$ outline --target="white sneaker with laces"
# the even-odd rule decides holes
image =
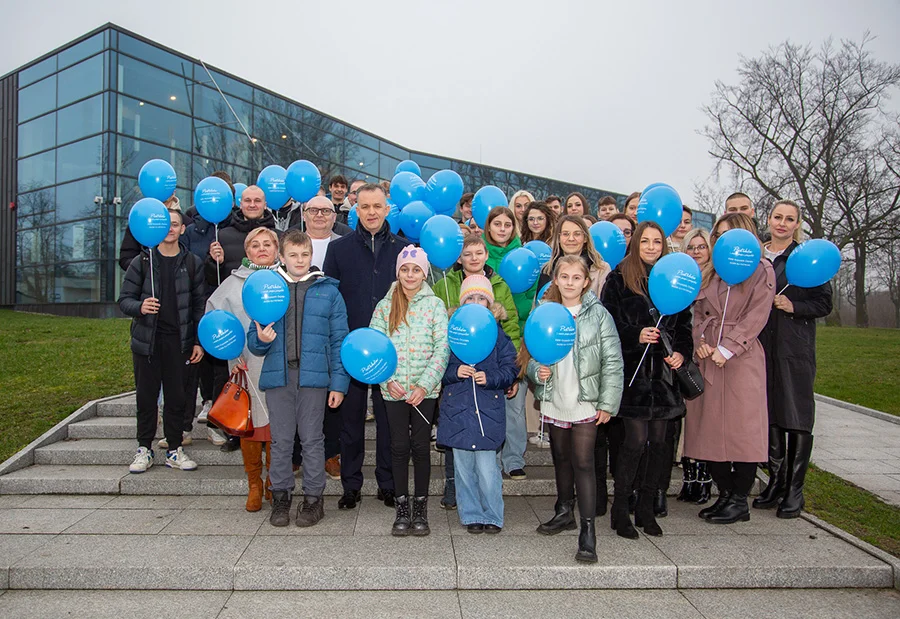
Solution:
[[[200,412],[197,418],[197,421],[202,424],[206,424],[208,419],[208,414],[211,409],[212,405],[212,401],[207,400],[202,403],[202,407]]]
[[[133,461],[129,467],[130,473],[143,473],[153,465],[153,460],[154,456],[153,451],[144,447],[139,447]]]
[[[169,451],[167,452],[166,461],[166,466],[172,468],[177,468],[186,471],[197,470],[197,463],[192,460],[186,455],[180,446],[177,450]]]
[[[227,442],[227,438],[222,430],[212,425],[208,425],[207,430],[207,437],[210,442],[214,445],[219,446],[223,445]]]
[[[193,441],[190,432],[183,432],[182,446],[190,446]],[[168,449],[169,445],[166,438],[161,438],[158,442],[158,447],[161,449]]]

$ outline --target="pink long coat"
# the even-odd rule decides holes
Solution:
[[[768,458],[768,416],[767,411],[765,353],[757,337],[767,323],[775,293],[775,276],[771,263],[762,259],[750,278],[731,288],[721,341],[721,345],[734,354],[721,369],[709,358],[698,362],[705,381],[705,391],[700,397],[688,402],[685,423],[684,455],[690,458],[711,461],[762,462]],[[695,350],[704,341],[711,346],[716,347],[728,285],[714,273],[711,281],[700,293],[694,306],[693,333]]]

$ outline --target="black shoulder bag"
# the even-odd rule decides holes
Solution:
[[[688,400],[692,400],[700,396],[704,391],[704,380],[698,365],[691,359],[685,358],[681,366],[677,369],[673,370],[678,381],[681,393],[684,399]],[[668,356],[672,356],[674,351],[670,337],[664,330],[660,329],[660,340]],[[651,307],[650,312],[652,317],[655,321],[659,321],[659,314],[656,308]]]

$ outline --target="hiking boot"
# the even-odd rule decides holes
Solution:
[[[427,504],[428,496],[416,497],[413,500],[413,506],[412,525],[410,533],[416,536],[425,536],[430,534],[430,530],[427,515]]]
[[[283,527],[288,526],[289,522],[292,497],[288,491],[273,491],[273,502],[272,511],[270,517],[270,525],[278,527]]]
[[[324,518],[324,507],[322,497],[304,496],[303,502],[298,506],[295,524],[299,527],[309,527],[315,525]]]
[[[405,536],[409,534],[411,526],[409,498],[406,496],[399,496],[395,498],[396,517],[392,527],[391,534],[394,536]]]

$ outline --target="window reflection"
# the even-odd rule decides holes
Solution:
[[[36,267],[20,268],[16,270],[16,300],[18,304],[41,303],[54,302],[54,282],[55,266],[49,265]]]
[[[104,46],[103,31],[67,49],[60,52],[58,56],[60,69],[67,67],[102,50]]]
[[[118,173],[136,178],[142,166],[150,159],[159,158],[169,162],[175,169],[179,186],[186,186],[190,178],[190,155],[181,151],[120,136],[116,141],[116,169]]]
[[[56,272],[54,284],[54,296],[56,302],[69,303],[95,302],[100,301],[100,293],[99,262],[84,262],[80,263],[58,265]]]
[[[102,196],[101,177],[98,176],[56,186],[56,220],[60,222],[97,216],[100,212],[100,204],[95,203],[95,197]]]
[[[62,182],[101,173],[102,169],[102,137],[98,135],[92,138],[57,148],[57,182]]]
[[[244,134],[228,130],[222,127],[208,125],[204,126],[198,126],[196,130],[195,151],[205,157],[232,162],[247,167],[251,165],[251,143]]]
[[[39,151],[54,147],[56,143],[56,113],[51,113],[26,123],[19,125],[18,130],[18,154],[20,158]]]
[[[51,150],[18,161],[18,193],[23,193],[54,184],[56,180],[56,150]]]
[[[150,103],[123,96],[117,96],[117,132],[141,139],[145,139],[183,150],[190,150],[191,142],[191,121],[189,117],[159,107]]]
[[[58,106],[63,106],[102,90],[104,81],[104,55],[100,54],[58,73]]]
[[[18,97],[18,101],[19,123],[45,113],[51,110],[55,107],[56,99],[56,85],[57,79],[55,75],[19,90]]]
[[[82,261],[92,259],[100,259],[100,233],[101,223],[100,219],[96,218],[57,226],[57,238],[56,262]]]
[[[19,88],[22,88],[36,81],[53,73],[57,70],[57,56],[54,55],[30,67],[19,72],[18,77]]]
[[[248,130],[251,125],[251,105],[240,100],[226,95],[228,102],[234,110],[234,114],[218,92],[213,89],[197,85],[194,89],[194,112],[196,116],[213,124],[241,131],[241,122]],[[240,122],[235,118],[235,113]]]
[[[101,94],[57,111],[58,121],[58,143],[62,144],[101,132],[103,128],[103,104],[104,96]]]
[[[154,103],[164,108],[178,111],[190,115],[189,94],[189,81],[123,55],[118,55],[118,76],[117,85],[118,91],[129,95],[141,101]]]

